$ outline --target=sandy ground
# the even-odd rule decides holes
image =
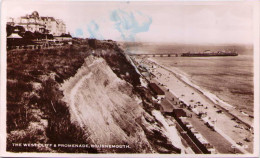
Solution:
[[[160,111],[154,110],[153,109],[152,114],[163,126],[166,131],[166,133],[169,139],[170,139],[174,146],[175,146],[181,149],[183,154],[185,150],[186,150],[181,141],[181,136],[178,135],[177,129],[173,126],[169,126],[169,125],[166,121],[164,117],[161,113]]]
[[[193,106],[192,111],[196,112],[200,112],[207,113],[206,119],[208,119],[214,126],[217,132],[223,136],[227,140],[232,144],[240,148],[242,152],[246,153],[248,152],[253,153],[253,135],[251,131],[245,129],[242,125],[231,119],[231,117],[224,113],[217,113],[221,108],[217,106],[200,92],[187,84],[176,77],[174,73],[167,70],[152,62],[145,60],[144,63],[150,66],[155,65],[157,67],[149,70],[157,77],[153,79],[155,79],[159,82],[165,85],[165,87],[169,89],[176,97],[183,101],[187,105]],[[245,141],[244,138],[249,138],[250,142]],[[242,142],[242,146],[236,143]],[[204,106],[195,106],[199,104]]]

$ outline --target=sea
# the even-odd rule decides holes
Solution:
[[[142,44],[135,46],[128,47],[128,52],[133,53],[156,53],[160,54],[161,52],[166,53],[179,53],[179,57],[149,57],[154,60],[159,64],[169,68],[170,69],[178,69],[178,72],[187,77],[194,84],[205,90],[210,92],[215,95],[222,100],[231,105],[244,112],[248,113],[249,115],[253,115],[254,109],[254,74],[253,65],[254,59],[253,52],[253,48],[249,46],[229,46],[231,45],[225,46],[200,46],[200,47],[192,45],[191,46],[183,45],[183,47],[180,45],[160,45]],[[180,54],[186,51],[201,51],[204,49],[208,50],[212,49],[216,50],[231,49],[236,49],[239,55],[237,56],[215,57],[180,57]],[[164,50],[159,52],[158,50]]]

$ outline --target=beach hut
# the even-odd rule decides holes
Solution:
[[[182,109],[173,109],[173,114],[174,116],[179,118],[180,117],[187,117],[187,116],[186,112]]]
[[[173,115],[173,110],[174,110],[173,106],[167,99],[163,99],[161,103],[162,109],[161,107],[161,111],[162,111],[167,114],[169,115]]]
[[[150,82],[149,87],[153,92],[156,96],[158,98],[156,99],[161,99],[165,98],[165,92],[155,83],[151,83]]]
[[[209,119],[209,117],[206,117],[202,118],[202,119],[206,126],[213,130],[215,130],[215,126]]]

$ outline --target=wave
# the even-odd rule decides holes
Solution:
[[[234,108],[234,106],[220,99],[219,97],[212,93],[200,87],[192,82],[187,76],[187,74],[185,75],[182,74],[186,74],[180,70],[175,68],[171,68],[171,69],[160,64],[156,61],[150,58],[147,60],[149,60],[155,63],[160,66],[166,70],[170,72],[180,80],[191,87],[198,91],[215,104],[216,104],[227,110]]]

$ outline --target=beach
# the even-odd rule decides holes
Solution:
[[[211,58],[205,57],[192,57],[184,58],[180,57],[176,58],[160,57],[152,57],[151,59],[155,60],[159,64],[168,68],[173,71],[178,73],[181,78],[187,82],[191,81],[191,84],[198,86],[205,91],[210,92],[206,94],[215,101],[215,98],[223,104],[230,105],[234,107],[238,110],[245,113],[241,113],[238,115],[251,115],[253,118],[254,112],[254,95],[253,72],[253,57],[249,52],[248,54],[244,54],[234,57],[215,57]]]
[[[238,110],[233,106],[223,101],[213,94],[203,89],[195,84],[186,77],[177,69],[170,68],[159,64],[157,61],[151,58],[144,58],[136,61],[142,62],[155,77],[153,79],[157,81],[161,84],[180,100],[184,102],[187,106],[191,108],[195,115],[199,113],[203,113],[207,115],[202,121],[206,120],[214,125],[216,131],[232,144],[235,145],[240,144],[239,146],[243,153],[253,152],[253,137],[252,128],[250,129],[253,119],[247,115],[245,115]]]

